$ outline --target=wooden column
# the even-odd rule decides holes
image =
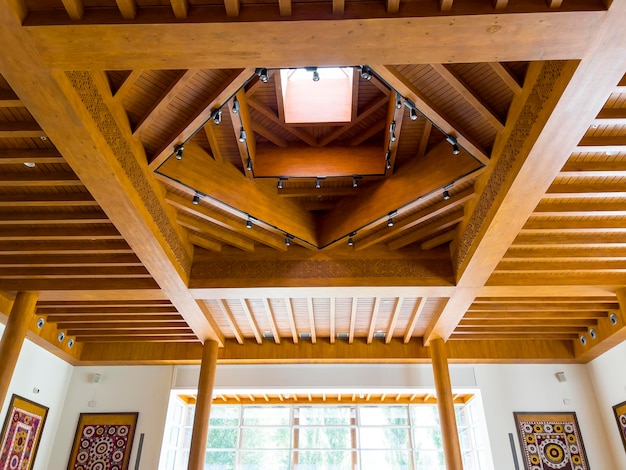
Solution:
[[[446,466],[446,470],[462,470],[463,468],[452,394],[448,366],[446,346],[442,338],[436,338],[431,340],[430,344],[430,348],[437,398],[437,402],[440,419],[442,436]]]
[[[19,292],[16,297],[11,310],[0,344],[0,406],[4,403],[6,396],[14,371],[20,352],[22,345],[34,314],[38,296],[38,294],[30,292]]]
[[[218,342],[211,340],[205,340],[203,348],[203,353],[198,388],[198,392],[195,410],[190,451],[189,457],[188,470],[203,470],[206,452],[206,448],[208,437],[210,411],[212,400],[217,358]]]

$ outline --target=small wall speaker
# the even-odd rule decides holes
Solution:
[[[567,380],[564,372],[559,372],[555,373],[555,376],[559,383],[560,382],[566,382]]]
[[[100,383],[102,376],[101,378],[101,374],[96,373],[90,375],[90,382],[94,384],[96,384]]]

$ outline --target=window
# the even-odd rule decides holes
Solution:
[[[413,470],[445,470],[437,405],[297,405],[216,405],[212,406],[205,464],[205,470],[311,470],[315,469],[338,470],[377,470],[385,468]],[[492,470],[491,462],[480,401],[475,399],[466,404],[455,406],[464,468],[468,470]],[[194,406],[180,402],[169,412],[166,434],[161,461],[160,470],[185,470],[189,444],[184,430],[189,424],[188,414],[193,412]],[[171,429],[182,430],[183,439],[172,439]],[[179,410],[180,403],[187,413]]]
[[[352,102],[353,68],[324,68],[314,69],[318,75],[319,80],[313,81],[313,71],[304,69],[280,69],[280,76],[283,99],[285,122],[289,124],[320,123],[333,123],[350,122],[352,118]]]

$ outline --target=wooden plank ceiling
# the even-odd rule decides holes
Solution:
[[[437,335],[447,340],[452,361],[587,362],[626,337],[618,295],[626,283],[626,148],[626,63],[617,56],[625,8],[588,0],[525,2],[523,11],[506,1],[363,2],[336,0],[318,3],[283,0],[261,4],[238,0],[162,3],[67,0],[0,1],[1,42],[15,45],[0,52],[0,306],[7,310],[16,291],[39,291],[39,302],[31,333],[78,363],[194,363],[200,359],[200,340],[217,339],[222,362],[365,361],[428,361],[427,343]],[[305,65],[312,71],[336,64],[351,70],[350,122],[287,123],[280,69]],[[255,49],[254,27],[242,33],[237,27],[256,21],[263,39],[265,28],[274,24],[284,35],[299,20],[312,32],[335,21],[348,36],[353,19],[365,19],[373,35],[384,19],[388,36],[360,38],[361,52],[349,41],[336,43],[337,56],[319,60],[319,45],[297,36],[281,40],[298,44],[299,59],[282,49]],[[469,23],[445,36],[459,51],[420,46],[410,51],[396,45],[409,21],[425,22],[442,41],[441,19]],[[225,31],[244,39],[199,61],[194,44],[209,30],[219,44]],[[500,37],[499,28],[528,30],[528,39]],[[153,51],[139,52],[150,33],[160,38]],[[550,22],[553,36],[534,31],[541,19]],[[484,41],[496,41],[500,49],[481,48]],[[129,43],[122,48],[115,42],[122,36]]]

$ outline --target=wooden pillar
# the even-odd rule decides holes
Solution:
[[[462,470],[463,468],[457,427],[448,366],[446,346],[442,338],[435,338],[430,341],[430,351],[432,362],[441,428],[445,460],[447,470]]]
[[[11,310],[4,332],[0,341],[0,407],[4,403],[20,352],[24,340],[34,314],[38,297],[38,293],[26,292],[19,292],[16,297]]]
[[[204,466],[208,436],[210,411],[212,401],[216,367],[218,346],[218,342],[206,339],[204,343],[198,388],[198,392],[195,410],[190,451],[188,465],[188,470],[204,470]]]

